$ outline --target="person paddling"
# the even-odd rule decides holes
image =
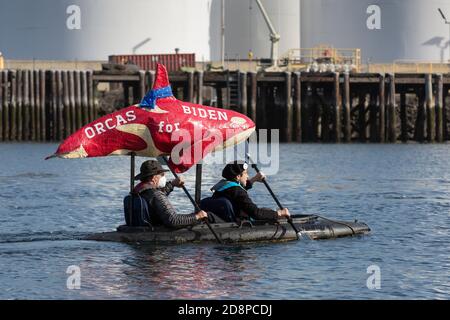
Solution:
[[[163,225],[170,228],[175,228],[188,226],[197,224],[201,219],[207,218],[207,214],[204,210],[196,213],[186,214],[178,214],[168,199],[168,195],[173,191],[174,187],[183,188],[184,182],[182,178],[175,179],[169,182],[166,181],[165,172],[170,170],[163,169],[160,163],[155,160],[148,160],[143,162],[140,168],[140,172],[134,179],[142,181],[134,188],[134,192],[139,194],[147,201],[150,214],[151,222],[153,226]]]
[[[234,210],[236,219],[241,220],[251,218],[258,220],[268,220],[275,221],[281,218],[289,218],[290,214],[287,208],[281,209],[276,211],[268,208],[259,208],[250,198],[247,191],[252,188],[254,182],[262,182],[265,177],[263,173],[259,172],[253,177],[249,179],[248,170],[248,164],[242,161],[235,161],[226,165],[222,172],[222,179],[210,189],[214,192],[212,198],[218,198],[225,197],[232,203]]]

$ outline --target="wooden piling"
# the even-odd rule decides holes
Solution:
[[[424,89],[420,90],[418,95],[419,99],[417,100],[419,100],[417,108],[417,116],[415,124],[415,134],[414,136],[417,142],[424,142],[425,136],[425,125],[426,119],[425,121],[426,113],[426,99]]]
[[[285,72],[284,76],[285,76],[285,116],[282,123],[283,123],[284,141],[287,142],[292,142],[292,133],[293,117],[292,94],[292,79],[291,72]]]
[[[403,142],[407,142],[408,138],[407,127],[407,119],[406,100],[406,94],[403,90],[400,95],[400,111],[401,131],[401,141]]]
[[[317,92],[318,90],[316,89],[317,94],[316,97],[318,104],[317,116],[318,116],[318,131],[322,131],[317,136],[322,138],[322,142],[326,143],[330,142],[330,124],[332,123],[331,116],[331,108],[333,107],[332,88],[328,88],[323,91],[323,95],[321,95]],[[320,120],[320,126],[319,124]]]
[[[379,103],[378,101],[379,107],[379,125],[378,136],[378,140],[383,143],[386,141],[386,109],[385,105],[386,101],[385,94],[385,77],[384,75],[380,75],[379,80]]]
[[[40,95],[40,85],[39,70],[34,70],[33,72],[34,84],[34,96],[35,100],[34,117],[35,138],[35,142],[40,140],[41,131],[40,124],[39,118],[40,120],[40,110],[41,106]]]
[[[350,84],[350,76],[348,72],[344,73],[344,127],[345,125],[344,132],[344,138],[345,142],[351,142],[351,105]]]
[[[29,128],[27,124],[29,120],[28,108],[29,102],[29,89],[28,72],[30,72],[26,70],[22,70],[22,79],[21,84],[22,92],[21,90],[22,102],[22,109],[20,115],[19,115],[21,119],[20,123],[22,127],[20,137],[21,141],[26,141],[28,140],[28,136]]]
[[[24,131],[25,137],[23,138],[27,141],[31,140],[31,102],[32,104],[31,97],[31,93],[33,89],[31,85],[32,72],[28,69],[25,76],[26,80],[24,84],[24,90],[26,93],[24,97],[25,116]]]
[[[444,103],[443,90],[443,76],[442,74],[438,74],[436,78],[436,133],[436,138],[437,142],[443,142],[444,140],[443,129],[444,125],[443,118],[443,107]]]
[[[203,71],[197,71],[196,74],[196,84],[197,90],[196,99],[196,103],[201,104],[203,103]]]
[[[242,114],[247,115],[247,96],[248,98],[247,91],[247,74],[244,72],[239,72],[238,75],[240,78],[240,89],[239,87],[240,93],[239,110]]]
[[[372,89],[370,91],[370,100],[369,107],[370,111],[369,115],[370,129],[370,142],[377,142],[378,140],[378,125],[377,127],[378,119],[378,114],[377,101],[378,99],[376,90]]]
[[[75,89],[74,96],[75,105],[76,123],[76,130],[80,129],[82,125],[82,117],[81,96],[81,82],[80,71],[75,71],[74,74],[74,85]]]
[[[334,134],[334,140],[337,144],[341,142],[341,108],[342,110],[340,91],[340,76],[338,72],[335,72],[334,75],[333,97],[334,113],[334,123],[333,127],[334,131],[333,136]]]
[[[63,71],[62,73],[63,87],[63,94],[64,116],[64,139],[68,137],[71,134],[72,130],[72,120],[70,108],[70,83],[69,78],[70,71]]]
[[[366,92],[360,92],[359,95],[359,99],[358,104],[359,108],[358,115],[358,121],[359,141],[362,142],[366,142],[367,138],[366,130],[367,116],[366,112],[367,108],[367,101]]]
[[[29,84],[30,76],[30,71],[28,70],[24,70],[23,75],[23,121],[23,134],[22,139],[26,141],[30,141],[30,82]]]
[[[433,79],[432,74],[426,74],[425,79],[425,89],[426,101],[426,105],[427,117],[426,115],[427,123],[427,138],[428,142],[434,142],[435,140],[436,127],[435,126],[435,109],[433,97],[433,88],[432,83]]]
[[[302,114],[301,116],[302,111],[301,94],[302,96],[301,83],[301,73],[299,72],[295,72],[294,75],[294,119],[295,117],[294,123],[295,141],[298,142],[302,142],[302,127],[301,123],[302,119]]]
[[[35,80],[34,71],[30,71],[29,75],[30,79],[30,140],[35,142],[37,134],[36,129],[36,97],[35,84]]]
[[[17,137],[17,128],[16,124],[17,118],[17,98],[16,100],[17,94],[17,71],[13,70],[12,72],[11,70],[11,88],[10,92],[11,92],[10,115],[10,133],[9,137],[10,141],[15,141]]]
[[[18,70],[17,73],[16,84],[17,88],[16,104],[16,125],[17,129],[16,140],[18,141],[22,141],[23,131],[23,94],[22,96],[23,88],[23,76],[24,70]]]
[[[83,126],[90,122],[89,119],[89,109],[88,98],[89,94],[88,92],[87,75],[87,71],[81,71],[80,77],[81,83],[81,98],[82,118],[82,123],[81,125]]]
[[[50,126],[51,130],[50,135],[46,136],[48,141],[58,141],[57,137],[58,135],[58,110],[59,106],[58,105],[58,90],[57,79],[56,75],[58,70],[51,70],[50,74],[47,75],[51,89],[47,91],[47,98],[51,98],[50,113],[46,115],[49,117],[50,115],[51,119],[47,118],[47,122],[51,122]]]
[[[194,97],[194,74],[195,73],[191,72],[186,73],[188,74],[187,88],[187,96],[186,100],[189,102],[193,103]]]
[[[74,71],[69,71],[69,93],[70,113],[71,124],[70,129],[70,134],[71,134],[75,132],[77,128],[76,117],[75,94],[75,78]]]
[[[131,103],[128,105],[134,105],[140,103],[140,102],[142,98],[140,97],[141,95],[140,81],[136,82],[138,83],[133,83],[131,86],[132,92],[132,96]]]
[[[443,127],[443,141],[445,142],[449,140],[450,140],[450,133],[448,129],[450,118],[448,114],[447,114],[450,108],[446,102],[448,95],[449,88],[447,86],[443,88],[443,99],[442,97],[443,105],[443,115],[442,119]]]
[[[150,70],[146,70],[148,71],[145,71],[145,93],[146,93],[151,90],[151,88],[153,83],[152,72]]]
[[[306,90],[305,91],[305,96],[304,103],[302,106],[302,141],[306,141],[309,142],[313,141],[314,134],[313,103],[312,88],[309,82],[306,82],[305,85]]]
[[[46,141],[47,139],[47,135],[46,131],[47,127],[46,114],[47,110],[46,109],[46,74],[44,70],[40,70],[39,72],[40,84],[40,93],[41,113],[40,117],[41,127],[41,137],[40,141]]]
[[[397,133],[396,126],[397,122],[396,115],[396,107],[395,96],[396,92],[395,87],[395,75],[390,73],[389,78],[389,96],[388,117],[389,122],[388,129],[388,138],[389,142],[394,143],[396,142],[397,138]]]
[[[35,119],[36,137],[36,141],[40,141],[41,139],[41,123],[40,121],[42,104],[41,103],[40,91],[41,83],[39,75],[39,70],[34,70],[35,88],[35,98],[36,102],[35,115]]]
[[[318,142],[320,137],[322,137],[323,141],[327,141],[328,127],[324,124],[328,124],[326,120],[324,121],[322,114],[323,110],[322,103],[319,99],[318,86],[312,84],[312,93],[313,91],[312,100],[312,107],[309,109],[312,114],[312,142]]]
[[[56,70],[56,76],[57,94],[56,92],[57,100],[57,131],[56,140],[59,141],[63,139],[64,137],[64,112],[63,93],[62,76],[62,72],[58,70],[57,72]]]
[[[217,102],[217,106],[220,108],[225,108],[223,92],[223,87],[221,86],[217,86],[216,89]]]
[[[139,70],[139,99],[137,100],[141,101],[144,97],[147,91],[146,88],[146,74],[144,70]]]
[[[10,124],[9,120],[10,116],[9,107],[9,100],[11,95],[10,90],[8,86],[9,82],[9,76],[10,74],[8,70],[0,70],[0,72],[2,75],[3,81],[1,82],[0,83],[3,87],[3,95],[1,100],[0,101],[0,105],[2,108],[1,112],[3,120],[3,125],[2,132],[3,130],[2,139],[4,141],[9,141],[9,124]]]
[[[50,91],[51,102],[49,116],[50,116],[49,123],[49,127],[50,131],[49,133],[48,140],[56,141],[57,131],[57,125],[58,121],[57,114],[57,92],[56,71],[51,69],[50,74],[50,81],[51,93]]]
[[[2,141],[4,140],[3,135],[4,126],[3,125],[3,119],[4,107],[3,102],[5,98],[4,94],[4,90],[5,92],[7,90],[5,85],[4,84],[4,74],[2,70],[0,70],[0,141]],[[5,90],[4,88],[5,86]]]
[[[94,121],[97,117],[97,110],[95,102],[95,92],[94,87],[93,72],[94,71],[90,70],[87,73],[87,83],[88,101],[89,117],[89,121],[87,122],[91,122]]]
[[[123,85],[124,101],[126,105],[130,105],[133,104],[133,96],[132,98],[133,93],[133,89],[129,81],[124,81],[122,85]]]
[[[155,72],[153,71],[148,71],[147,75],[148,77],[148,86],[147,91],[151,90],[152,89],[155,77]]]
[[[250,100],[249,117],[255,122],[256,122],[257,110],[257,98],[258,94],[257,89],[258,91],[257,84],[257,73],[255,72],[249,72],[250,86],[250,95],[249,93]]]
[[[268,128],[267,115],[267,103],[268,95],[267,93],[268,89],[266,84],[262,83],[260,90],[261,95],[260,98],[259,109],[257,113],[257,118],[258,128],[263,128],[267,129]]]

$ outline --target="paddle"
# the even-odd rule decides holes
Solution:
[[[279,208],[279,209],[283,210],[284,208],[272,190],[268,183],[266,178],[265,177],[262,181],[273,198],[277,204]],[[295,225],[291,217],[290,216],[287,220],[296,233],[296,234],[298,241],[301,237],[301,233]],[[252,164],[252,166],[257,173],[261,172],[260,171],[257,165],[252,159],[249,153],[246,153],[247,157]]]
[[[201,211],[201,209],[190,194],[189,192],[183,184],[182,188],[185,193],[195,208],[196,213],[197,212]],[[221,240],[217,234],[211,226],[207,218],[203,220],[206,224],[216,239],[218,243],[222,244]],[[168,162],[167,157],[163,156],[160,158],[162,158],[171,171],[173,175],[176,179],[180,179],[177,173],[171,168],[170,167]]]

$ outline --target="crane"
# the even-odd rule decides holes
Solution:
[[[263,5],[260,0],[255,0],[259,8],[268,27],[270,32],[271,50],[270,56],[271,62],[271,68],[267,68],[273,71],[277,71],[279,70],[278,61],[278,43],[280,39],[281,36],[276,31]]]

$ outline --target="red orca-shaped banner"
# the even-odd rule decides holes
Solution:
[[[231,146],[246,140],[256,128],[254,122],[246,116],[235,111],[222,109],[185,102],[178,100],[173,96],[166,69],[163,65],[158,64],[154,84],[152,90],[146,94],[140,104],[130,106],[102,117],[86,125],[63,141],[54,155],[47,157],[73,158],[96,157],[115,155],[128,155],[133,152],[138,156],[155,157],[162,155],[170,155],[170,166],[178,173],[186,171],[210,152]]]

